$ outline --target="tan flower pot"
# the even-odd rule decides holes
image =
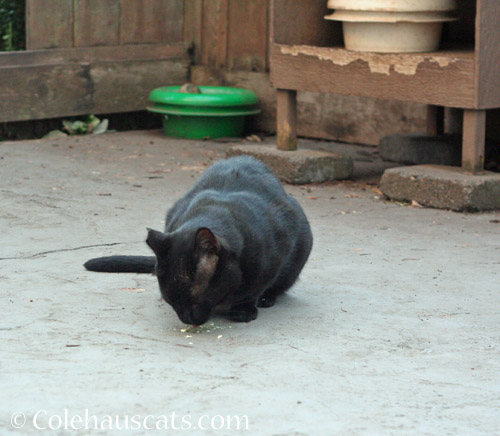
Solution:
[[[438,50],[440,42],[443,22],[456,20],[454,13],[456,6],[455,0],[328,0],[328,7],[335,9],[334,14],[324,17],[329,20],[341,21],[343,25],[344,41],[347,49],[357,51],[394,52],[425,52]]]

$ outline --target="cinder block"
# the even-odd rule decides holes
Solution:
[[[351,157],[340,154],[306,149],[301,149],[294,151],[286,151],[278,150],[275,145],[236,145],[229,148],[227,152],[227,157],[242,155],[250,155],[255,157],[267,164],[272,170],[278,178],[285,182],[292,184],[298,184],[317,183],[335,180],[347,179],[352,176],[353,168],[353,162]]]
[[[414,200],[423,205],[443,209],[450,209],[456,211],[480,211],[496,209],[500,209],[500,173],[485,172],[476,175],[464,172],[460,167],[454,167],[427,165],[417,165],[419,166],[400,167],[389,169],[385,171],[381,181],[380,189],[389,198],[402,201],[410,201]]]

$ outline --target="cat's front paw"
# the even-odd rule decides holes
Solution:
[[[237,305],[233,306],[227,314],[227,317],[231,320],[237,322],[248,322],[252,321],[256,319],[258,314],[258,310],[254,304],[245,304],[243,305]]]
[[[260,297],[257,304],[257,307],[262,308],[268,308],[274,306],[276,300],[276,296],[267,296],[263,295],[265,296]]]

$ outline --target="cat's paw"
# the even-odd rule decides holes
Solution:
[[[233,306],[229,312],[227,313],[227,317],[231,320],[237,322],[248,322],[252,321],[256,319],[258,314],[258,309],[253,304],[252,306],[248,305],[240,305],[238,306]]]
[[[274,306],[276,300],[276,296],[266,296],[264,295],[260,297],[257,304],[257,307],[262,308],[268,308]]]

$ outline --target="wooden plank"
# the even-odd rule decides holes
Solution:
[[[165,42],[179,42],[183,41],[184,31],[184,0],[167,0],[166,5],[166,16],[165,25],[166,29]]]
[[[78,47],[107,46],[119,44],[119,39],[120,33],[119,29],[120,25],[120,0],[74,0],[74,45]]]
[[[323,0],[272,0],[272,17],[273,21],[271,25],[273,31],[272,38],[273,42],[280,44],[294,45],[331,46],[341,45],[343,40],[341,24],[323,19],[325,15],[330,15],[333,11],[327,8],[327,1]]]
[[[297,92],[294,90],[277,89],[277,145],[278,149],[292,151],[297,149]]]
[[[272,50],[271,81],[276,88],[359,96],[392,99],[444,106],[474,108],[474,53],[467,51],[445,51],[421,54],[386,54],[355,52],[332,48],[304,46],[291,46],[274,44]]]
[[[26,0],[26,50],[71,47],[73,44],[73,2],[65,0]]]
[[[187,82],[190,60],[188,56],[175,59],[142,59],[118,61],[105,61],[101,59],[93,63],[81,62],[42,65],[38,64],[10,67],[0,67],[0,122],[20,121],[78,115],[132,111],[144,109],[149,92],[155,87],[181,84]],[[65,56],[58,55],[60,61],[64,62]],[[34,62],[41,60],[35,56]],[[89,55],[89,59],[96,59]]]
[[[183,4],[182,0],[120,0],[121,13],[120,24],[120,44],[127,44],[160,43],[175,42],[182,41],[183,35]]]
[[[268,10],[269,0],[256,0],[249,2],[246,0],[230,0],[229,5],[229,26],[228,49],[228,68],[234,70],[265,71],[268,45]]]
[[[92,112],[92,84],[89,79],[90,69],[88,65],[40,65],[32,67],[28,66],[12,68],[0,68],[0,75],[2,79],[0,81],[0,122],[38,119],[80,114],[88,114]]]
[[[228,40],[227,42],[228,28],[228,0],[204,0],[203,5],[203,17],[202,36],[203,40],[202,53],[202,64],[210,67],[223,68],[226,66]]]
[[[463,133],[462,158],[462,168],[466,171],[474,173],[482,171],[484,168],[485,142],[486,122],[486,110],[464,110]]]
[[[87,63],[135,60],[188,59],[188,46],[183,43],[177,43],[175,44],[156,44],[134,45],[103,47],[80,47],[68,49],[37,50],[33,51],[5,52],[0,53],[0,67],[9,67],[13,68],[25,66],[44,65],[55,65],[71,63]]]
[[[478,9],[476,19],[476,49],[477,57],[476,72],[477,102],[476,107],[483,109],[500,107],[500,8],[497,0],[478,0]]]
[[[192,46],[194,64],[200,64],[202,56],[202,46],[203,4],[202,0],[185,0],[184,5],[184,41]]]
[[[338,95],[332,94],[308,92],[298,92],[298,136],[326,139],[358,144],[379,145],[381,139],[389,135],[401,133],[420,133],[426,129],[426,106],[402,101]]]
[[[154,60],[146,61],[131,61],[108,63],[95,63],[90,70],[90,79],[93,84],[93,113],[127,112],[146,109],[149,93],[156,87],[171,85],[180,85],[188,81],[189,67],[189,62],[186,58],[183,62],[166,60],[158,61]]]

